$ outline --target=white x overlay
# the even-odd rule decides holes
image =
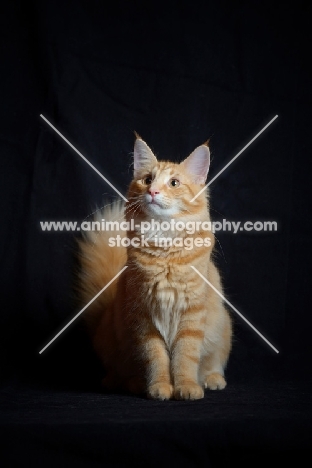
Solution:
[[[117,273],[106,285],[106,286],[101,289],[79,312],[67,323],[67,325],[62,328],[54,337],[39,353],[40,354],[45,351],[45,350],[60,334],[64,332],[66,328],[78,318],[91,304],[92,303],[111,285],[126,269],[127,267],[126,265],[122,270]]]
[[[92,300],[87,303],[56,335],[42,348],[39,354],[42,354],[84,311],[120,276],[127,267],[126,265],[116,276],[94,296]],[[224,166],[222,170],[217,173],[217,175],[212,178],[207,185],[203,187],[191,201],[192,202],[220,175],[239,157],[242,152],[254,142],[278,116],[277,115],[272,119],[244,146],[242,150],[238,153]],[[280,353],[237,309],[197,270],[194,266],[193,266],[191,266],[196,273],[222,298],[224,302],[228,304],[264,341],[277,353]],[[50,122],[40,113],[40,117],[47,122],[50,127],[86,162],[100,177],[122,197],[124,201],[128,202],[129,201],[92,165]]]
[[[245,321],[262,339],[277,353],[279,353],[279,351],[261,334],[244,316],[226,299],[201,273],[193,266],[191,266],[196,273],[217,293],[223,300],[226,304],[227,304]]]
[[[192,202],[204,191],[213,183],[215,179],[221,175],[245,150],[248,147],[265,131],[268,126],[272,124],[274,120],[278,119],[278,115],[277,115],[272,119],[247,143],[230,161],[224,166],[222,170],[217,173],[209,182],[206,186],[205,186],[195,195],[191,201]]]
[[[93,166],[85,157],[63,136],[61,132],[60,132],[41,114],[40,113],[40,117],[47,122],[50,127],[78,154],[101,178],[112,188],[116,191],[121,198],[126,202],[128,202],[128,201],[124,196],[124,195],[119,192],[114,185],[110,183],[108,179],[103,176],[98,169]]]

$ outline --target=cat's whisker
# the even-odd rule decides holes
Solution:
[[[220,212],[219,211],[215,209],[210,207],[210,211],[213,211],[217,213],[221,216],[224,217],[225,215]]]
[[[224,261],[227,263],[226,257],[225,257],[223,249],[221,243],[215,234],[214,235],[214,236],[218,243],[221,250]]]
[[[132,213],[133,218],[135,215],[141,207],[140,203],[139,205],[136,206],[138,207],[135,207],[133,212]]]
[[[140,205],[140,204],[139,200],[136,200],[136,201],[129,204],[127,204],[125,208],[127,212],[131,211],[130,212],[134,209],[139,205]]]
[[[109,206],[113,206],[116,202],[117,201],[113,201],[110,203],[108,203],[96,209],[91,213],[89,214],[84,218],[82,222],[89,218],[91,216],[92,216],[100,211],[101,211],[107,207]]]

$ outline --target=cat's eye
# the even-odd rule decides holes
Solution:
[[[169,182],[169,184],[170,186],[175,188],[179,186],[180,185],[180,181],[178,179],[172,178]]]
[[[147,176],[143,179],[143,183],[146,185],[150,185],[152,182],[152,178],[151,176]]]

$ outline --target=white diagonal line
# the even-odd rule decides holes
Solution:
[[[128,200],[117,190],[115,186],[108,181],[108,179],[103,176],[98,169],[97,169],[72,145],[55,127],[41,114],[40,113],[40,117],[45,120],[52,129],[73,149],[74,149],[77,154],[95,171],[110,187],[114,189],[117,194],[124,199],[124,201],[128,202]]]
[[[65,331],[71,323],[79,317],[99,296],[115,281],[127,267],[126,265],[118,274],[114,276],[114,278],[110,280],[104,288],[98,293],[93,298],[90,302],[86,305],[75,315],[73,319],[70,320],[67,325],[60,330],[55,336],[38,354],[42,354],[49,345]]]
[[[229,161],[217,175],[212,178],[207,185],[200,190],[191,201],[192,202],[204,191],[206,190],[209,185],[211,185],[214,180],[222,173],[241,155],[243,151],[253,143],[266,129],[272,122],[278,118],[277,114],[273,119],[271,119],[269,123],[264,126],[261,131],[256,134],[249,142],[247,145],[246,145]]]
[[[261,334],[244,316],[226,299],[209,281],[193,266],[191,266],[196,273],[217,293],[239,316],[260,336],[276,353],[279,353],[279,351]]]

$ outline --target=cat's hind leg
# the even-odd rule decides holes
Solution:
[[[226,382],[224,376],[224,368],[222,364],[222,361],[217,350],[216,352],[203,356],[199,368],[199,381],[202,386],[211,390],[221,390],[225,388]]]
[[[226,365],[231,347],[231,337],[232,333],[231,326],[231,321],[227,311],[224,308],[225,316],[225,322],[221,339],[219,343],[215,344],[212,348],[208,347],[207,352],[208,353],[202,356],[199,368],[199,383],[210,390],[220,390],[224,389],[226,385],[226,381],[224,377],[224,369]]]

